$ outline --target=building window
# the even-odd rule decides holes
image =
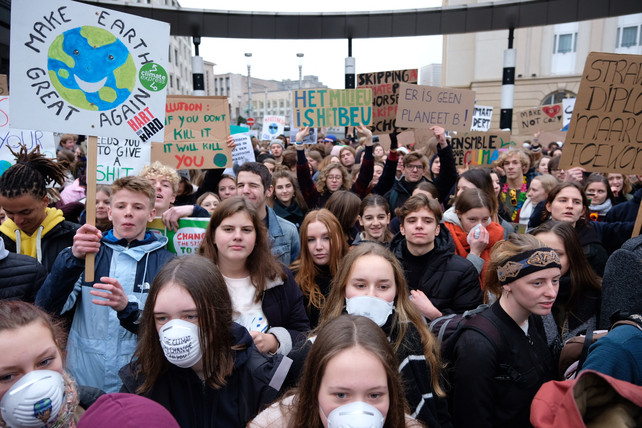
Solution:
[[[642,33],[639,41],[638,36],[639,30],[638,26],[628,26],[628,27],[617,28],[616,41],[616,48],[622,47],[626,48],[635,46],[642,43]]]
[[[562,99],[575,98],[577,95],[572,92],[563,90],[551,93],[544,98],[540,104],[541,105],[546,105],[562,103]]]
[[[173,88],[173,75],[170,74],[170,88]]]
[[[554,44],[553,53],[562,54],[573,52],[576,52],[577,46],[577,33],[571,33],[567,34],[556,34],[554,37]]]
[[[174,56],[175,64],[178,65],[178,51],[175,47],[174,52]]]

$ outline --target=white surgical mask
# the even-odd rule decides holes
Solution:
[[[182,368],[188,368],[193,366],[201,359],[202,355],[199,337],[199,329],[197,325],[180,319],[175,319],[168,322],[162,326],[159,332],[160,343],[165,356],[170,363]]]
[[[388,302],[385,300],[371,296],[358,296],[350,298],[346,298],[346,311],[351,315],[360,316],[364,316],[370,319],[380,327],[384,325],[389,317],[392,313],[394,308],[393,302]]]
[[[328,428],[382,428],[384,424],[385,419],[379,410],[373,406],[364,402],[356,401],[336,408],[327,416]]]
[[[60,373],[49,370],[35,370],[26,374],[7,391],[0,402],[0,409],[3,421],[11,428],[41,428],[51,421],[55,421],[62,407],[65,388],[63,378]]]

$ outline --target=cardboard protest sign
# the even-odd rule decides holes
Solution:
[[[169,38],[169,24],[86,4],[62,0],[30,0],[13,2],[11,9],[10,79],[14,97],[12,127],[29,128],[37,126],[43,130],[70,132],[80,134],[163,141],[163,115],[168,78],[166,73]]]
[[[642,174],[642,87],[640,80],[642,65],[642,55],[622,55],[597,52],[593,52],[588,55],[565,142],[560,167],[565,168],[580,166],[590,171],[601,172],[616,172],[622,174]]]
[[[285,122],[285,116],[264,116],[263,121],[263,126],[260,140],[271,140],[275,138],[279,135],[284,134]]]
[[[110,184],[121,177],[138,175],[139,172],[145,165],[150,163],[151,143],[133,139],[121,139],[115,138],[99,137],[97,143],[97,171],[96,180],[98,184]]]
[[[511,138],[510,132],[497,130],[489,132],[478,132],[474,131],[455,134],[451,134],[450,143],[452,147],[457,166],[472,165],[489,165],[496,160],[502,152],[514,148],[516,144]]]
[[[0,95],[9,95],[9,91],[8,84],[7,75],[5,74],[0,74]]]
[[[207,227],[210,221],[210,218],[180,218],[178,221],[178,230],[175,231],[169,230],[165,227],[161,219],[158,218],[147,224],[147,230],[157,235],[168,237],[167,250],[180,256],[198,253],[198,249],[205,235]]]
[[[518,125],[518,133],[522,135],[532,135],[539,131],[559,131],[563,126],[563,112],[562,103],[557,104],[547,105],[528,109],[518,110],[516,113],[516,118]]]
[[[294,122],[292,126],[297,128],[306,127],[327,127],[338,126],[343,127],[363,125],[370,125],[372,121],[372,90],[368,88],[338,90],[332,89],[305,89],[293,91],[292,105]]]
[[[436,125],[444,128],[448,131],[467,132],[471,128],[474,105],[475,93],[474,91],[400,83],[399,92],[399,104],[396,119],[397,126],[413,128],[429,128]]]
[[[56,158],[56,143],[52,132],[37,130],[28,130],[14,129],[10,127],[10,98],[7,96],[0,96],[0,176],[12,165],[15,164],[15,156],[11,153],[10,149],[17,153],[21,145],[25,145],[29,152],[38,146],[40,151],[50,158]]]
[[[157,160],[176,169],[203,169],[232,167],[232,154],[225,141],[230,131],[228,102],[226,97],[174,96],[168,96],[167,100],[165,124],[165,143],[153,143],[151,151],[151,161]]]
[[[371,88],[373,96],[373,121],[371,128],[374,134],[388,134],[394,132],[400,133],[402,129],[396,127],[396,117],[399,93],[399,82],[412,83],[416,84],[418,80],[418,69],[389,71],[357,74],[357,86],[360,88]]]
[[[490,129],[493,112],[493,106],[487,106],[475,105],[474,108],[473,119],[471,129],[471,131],[480,131],[484,132]]]

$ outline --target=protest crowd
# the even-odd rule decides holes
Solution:
[[[359,74],[357,89],[301,88],[291,90],[289,130],[284,116],[263,116],[263,133],[258,133],[252,117],[231,123],[227,96],[167,96],[169,24],[87,4],[56,0],[19,0],[11,5],[11,124],[8,95],[0,98],[0,112],[6,116],[0,148],[0,428],[182,427],[259,428],[401,428],[642,427],[642,189],[641,55],[590,52],[574,104],[558,103],[515,112],[516,129],[489,130],[493,107],[477,105],[474,90],[419,85],[417,69]],[[502,124],[513,122],[513,110],[502,107]],[[0,93],[8,94],[7,75],[0,75]],[[248,114],[252,113],[248,64]],[[194,66],[194,90],[202,78]]]
[[[3,216],[0,231],[0,373],[3,422],[9,426],[77,426],[137,413],[141,426],[230,427],[335,426],[352,420],[371,426],[483,427],[554,426],[555,414],[567,412],[564,390],[547,386],[571,382],[575,389],[603,388],[616,381],[620,391],[632,391],[635,400],[623,393],[600,404],[612,422],[627,417],[639,422],[642,385],[642,295],[637,286],[642,268],[642,237],[630,239],[642,195],[642,176],[588,173],[581,168],[559,169],[560,144],[541,145],[537,134],[522,147],[503,151],[492,165],[458,167],[445,129],[434,126],[434,137],[422,148],[399,144],[394,132],[387,148],[375,142],[370,128],[358,125],[345,141],[319,131],[317,143],[303,144],[311,129],[302,127],[292,142],[285,135],[267,142],[252,138],[256,161],[243,163],[229,176],[220,169],[179,171],[155,161],[138,173],[97,188],[95,225],[85,222],[86,139],[64,134],[55,160],[22,147],[15,151],[16,163],[0,176],[0,202]],[[178,257],[166,249],[168,239],[147,229],[149,221],[159,217],[168,229],[176,229],[183,217],[210,218],[197,254]],[[618,325],[598,340],[565,372],[560,359],[571,340]],[[28,425],[23,408],[39,398],[29,383],[56,397],[41,402],[40,425]],[[85,280],[85,257],[95,256],[95,281]]]

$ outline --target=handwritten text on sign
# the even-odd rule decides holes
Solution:
[[[149,141],[145,142],[133,139],[123,139],[99,137],[97,141],[97,173],[96,178],[98,184],[110,184],[121,177],[137,175],[142,168],[150,162],[151,145]]]
[[[471,131],[487,131],[490,129],[493,112],[493,106],[487,106],[475,105],[474,110],[473,117],[473,121]]]
[[[452,146],[457,166],[472,165],[488,165],[497,160],[501,152],[514,148],[515,144],[511,139],[510,133],[505,131],[495,131],[493,132],[468,132],[455,135],[451,135],[450,145]]]
[[[371,88],[373,92],[373,123],[371,127],[373,134],[386,134],[394,132],[401,132],[401,129],[395,126],[395,120],[397,109],[399,93],[399,83],[403,82],[408,83],[417,83],[418,69],[410,69],[408,70],[402,70],[368,73],[358,74],[357,79],[359,88]]]
[[[10,101],[9,96],[0,96],[0,176],[7,169],[17,161],[11,151],[18,152],[21,144],[25,146],[29,152],[37,147],[44,155],[49,158],[55,158],[56,153],[53,133],[39,130],[29,130],[13,129],[9,127],[10,115]]]
[[[347,89],[343,90],[325,89],[310,89],[293,91],[293,111],[294,127],[328,127],[337,126],[341,127],[362,125],[370,125],[372,121],[372,91],[369,87],[362,89]]]
[[[177,169],[199,169],[222,168],[232,166],[232,159],[231,150],[227,147],[225,140],[230,131],[228,102],[226,97],[205,97],[167,96],[165,124],[165,144],[152,144],[152,160],[158,160]]]
[[[566,139],[560,166],[564,168],[571,166],[581,166],[590,171],[605,172],[617,172],[623,174],[642,174],[642,55],[623,55],[592,52],[587,58]]]
[[[396,118],[397,126],[413,128],[429,128],[436,125],[444,128],[449,131],[466,132],[470,130],[472,121],[475,95],[474,91],[416,85],[401,83],[399,91],[399,104]]]
[[[154,139],[162,142],[162,113],[166,95],[169,24],[94,6],[65,0],[32,0],[13,2],[11,10],[10,82],[15,101],[11,126],[25,128],[38,127],[45,130],[122,138]]]
[[[534,134],[538,131],[558,131],[562,129],[563,125],[563,111],[562,104],[556,104],[541,106],[533,108],[520,110],[516,111],[516,115],[518,126],[518,131],[520,135]]]

